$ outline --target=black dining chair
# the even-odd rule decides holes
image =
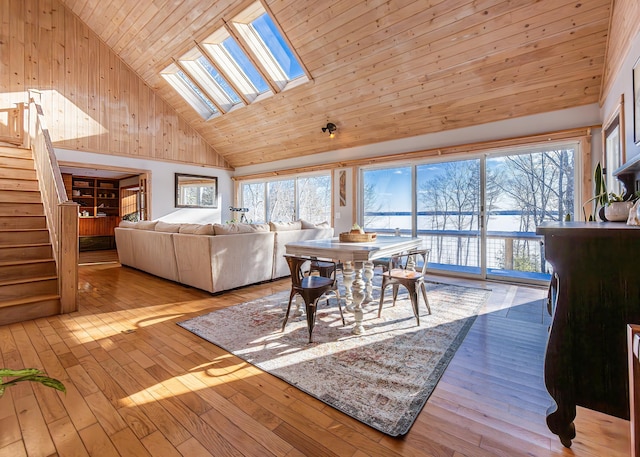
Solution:
[[[427,296],[426,287],[424,282],[430,249],[422,249],[420,250],[413,250],[406,253],[392,256],[387,269],[382,275],[381,295],[379,305],[378,317],[380,317],[383,305],[385,290],[389,285],[393,285],[393,307],[395,304],[400,286],[405,287],[409,294],[418,326],[420,325],[418,303],[418,287],[421,290],[427,310],[431,315],[431,310]],[[422,261],[421,267],[418,267],[418,261]]]
[[[289,316],[292,300],[295,295],[300,295],[305,303],[305,307],[309,338],[309,343],[312,343],[312,333],[314,328],[318,301],[322,298],[331,293],[335,294],[337,301],[343,325],[345,325],[344,317],[340,301],[340,297],[336,275],[337,266],[335,262],[323,261],[326,264],[333,263],[331,268],[327,265],[326,271],[331,273],[329,277],[318,275],[309,275],[310,264],[315,260],[310,258],[289,255],[285,255],[291,274],[292,285],[286,313],[281,331],[284,331]],[[327,304],[329,300],[327,297]]]

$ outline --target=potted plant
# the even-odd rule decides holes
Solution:
[[[606,182],[603,170],[599,161],[594,169],[594,197],[586,201],[583,207],[583,213],[586,221],[595,221],[597,213],[602,221],[626,221],[629,215],[629,211],[635,202],[640,196],[639,192],[626,194],[626,192],[618,194],[611,192],[607,192]],[[589,202],[595,202],[593,213],[587,217],[585,207]]]
[[[23,381],[28,381],[37,382],[60,391],[66,392],[66,388],[62,382],[56,379],[46,376],[46,374],[39,369],[31,368],[16,370],[0,368],[0,397],[3,395],[6,388]],[[2,378],[13,378],[7,381]]]

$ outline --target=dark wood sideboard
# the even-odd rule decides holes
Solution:
[[[553,265],[554,275],[550,290],[550,309],[553,317],[547,344],[544,368],[544,379],[548,391],[555,402],[547,411],[547,424],[550,430],[558,436],[564,446],[569,447],[576,433],[573,421],[577,405],[629,420],[629,388],[628,384],[626,326],[630,323],[640,323],[640,274],[634,267],[640,264],[640,227],[629,226],[624,223],[600,222],[552,222],[539,225],[536,233],[544,236],[545,258]]]

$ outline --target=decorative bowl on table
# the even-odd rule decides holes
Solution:
[[[344,232],[340,233],[339,238],[341,242],[368,242],[375,241],[376,237],[377,237],[377,233],[373,232],[366,232],[364,233],[352,231],[350,232]]]

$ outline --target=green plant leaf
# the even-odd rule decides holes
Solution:
[[[34,376],[31,380],[42,384],[45,386],[53,388],[62,392],[66,393],[66,388],[62,382],[56,379],[46,376]]]
[[[26,368],[18,370],[8,369],[0,369],[0,377],[14,377],[27,376],[31,375],[44,374],[41,370],[33,368]]]

